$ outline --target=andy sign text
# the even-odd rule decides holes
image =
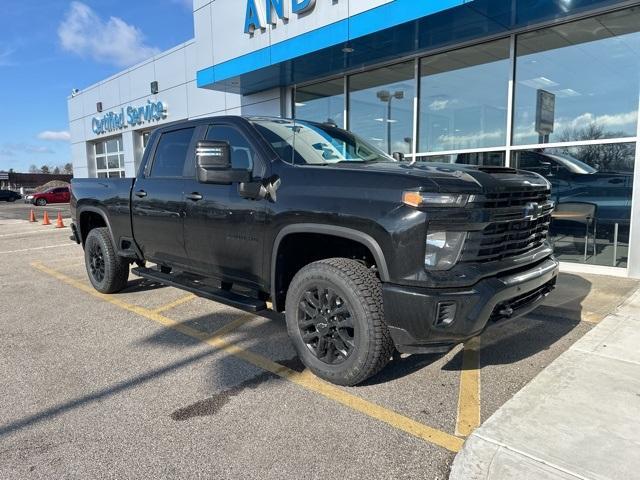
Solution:
[[[247,0],[244,32],[251,35],[256,29],[264,29],[270,24],[276,24],[278,19],[289,19],[291,14],[295,14],[299,15],[313,10],[317,0]]]

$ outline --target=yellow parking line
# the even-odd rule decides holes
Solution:
[[[198,297],[192,293],[188,295],[184,296],[164,305],[154,309],[153,311],[157,313],[161,313],[174,308],[178,306],[188,302]]]
[[[480,337],[475,337],[465,343],[463,352],[462,369],[460,376],[460,381],[457,418],[455,435],[466,437],[472,433],[481,423],[480,412],[480,355],[479,351],[480,347]]]
[[[46,266],[39,262],[33,262],[33,267],[69,285],[112,304],[215,347],[247,362],[311,391],[321,394],[325,397],[423,440],[457,453],[462,446],[463,440],[447,433],[425,425],[393,411],[349,393],[335,386],[320,380],[307,370],[300,373],[253,352],[245,350],[230,342],[221,338],[241,325],[252,320],[248,317],[236,320],[212,335],[184,325],[147,308],[129,304],[117,297],[101,294],[88,285]]]

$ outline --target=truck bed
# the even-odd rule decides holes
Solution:
[[[94,209],[104,213],[109,222],[112,233],[116,240],[120,237],[133,237],[132,233],[130,204],[132,186],[135,180],[134,178],[118,178],[102,179],[90,178],[88,179],[72,179],[72,185],[71,208],[72,216],[77,219],[76,210],[79,206],[83,209]]]

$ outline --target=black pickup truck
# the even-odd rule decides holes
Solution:
[[[200,296],[254,313],[269,308],[284,313],[289,335],[303,363],[317,375],[336,384],[356,385],[385,367],[395,350],[405,353],[443,353],[491,325],[530,312],[554,288],[559,268],[546,239],[553,207],[549,183],[538,174],[506,168],[437,164],[415,164],[392,158],[355,135],[330,125],[274,118],[245,118],[228,116],[187,121],[160,128],[152,134],[135,179],[75,179],[72,184],[73,239],[83,245],[89,279],[98,292],[114,293],[126,288],[131,263],[135,275],[190,291]]]

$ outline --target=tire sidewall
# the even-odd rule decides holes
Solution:
[[[36,205],[39,206],[45,206],[47,205],[47,201],[44,199],[37,199],[36,201]]]
[[[337,270],[328,265],[316,265],[308,265],[296,275],[291,283],[286,301],[285,312],[288,333],[300,358],[316,375],[329,381],[340,383],[350,384],[352,380],[359,376],[362,369],[366,364],[371,350],[372,326],[368,319],[371,312],[366,308],[362,299],[357,297],[354,292],[358,289],[351,281],[341,276]],[[354,349],[348,358],[340,364],[335,365],[327,364],[316,357],[303,340],[298,324],[298,305],[305,291],[310,287],[315,285],[326,286],[334,290],[348,305],[354,325]]]
[[[110,258],[107,251],[107,245],[105,245],[104,239],[94,230],[92,230],[87,237],[85,244],[85,264],[90,282],[97,291],[104,291],[108,279],[110,267],[108,263]],[[95,243],[101,248],[105,265],[105,275],[102,282],[98,282],[91,273],[90,264],[90,253]]]

